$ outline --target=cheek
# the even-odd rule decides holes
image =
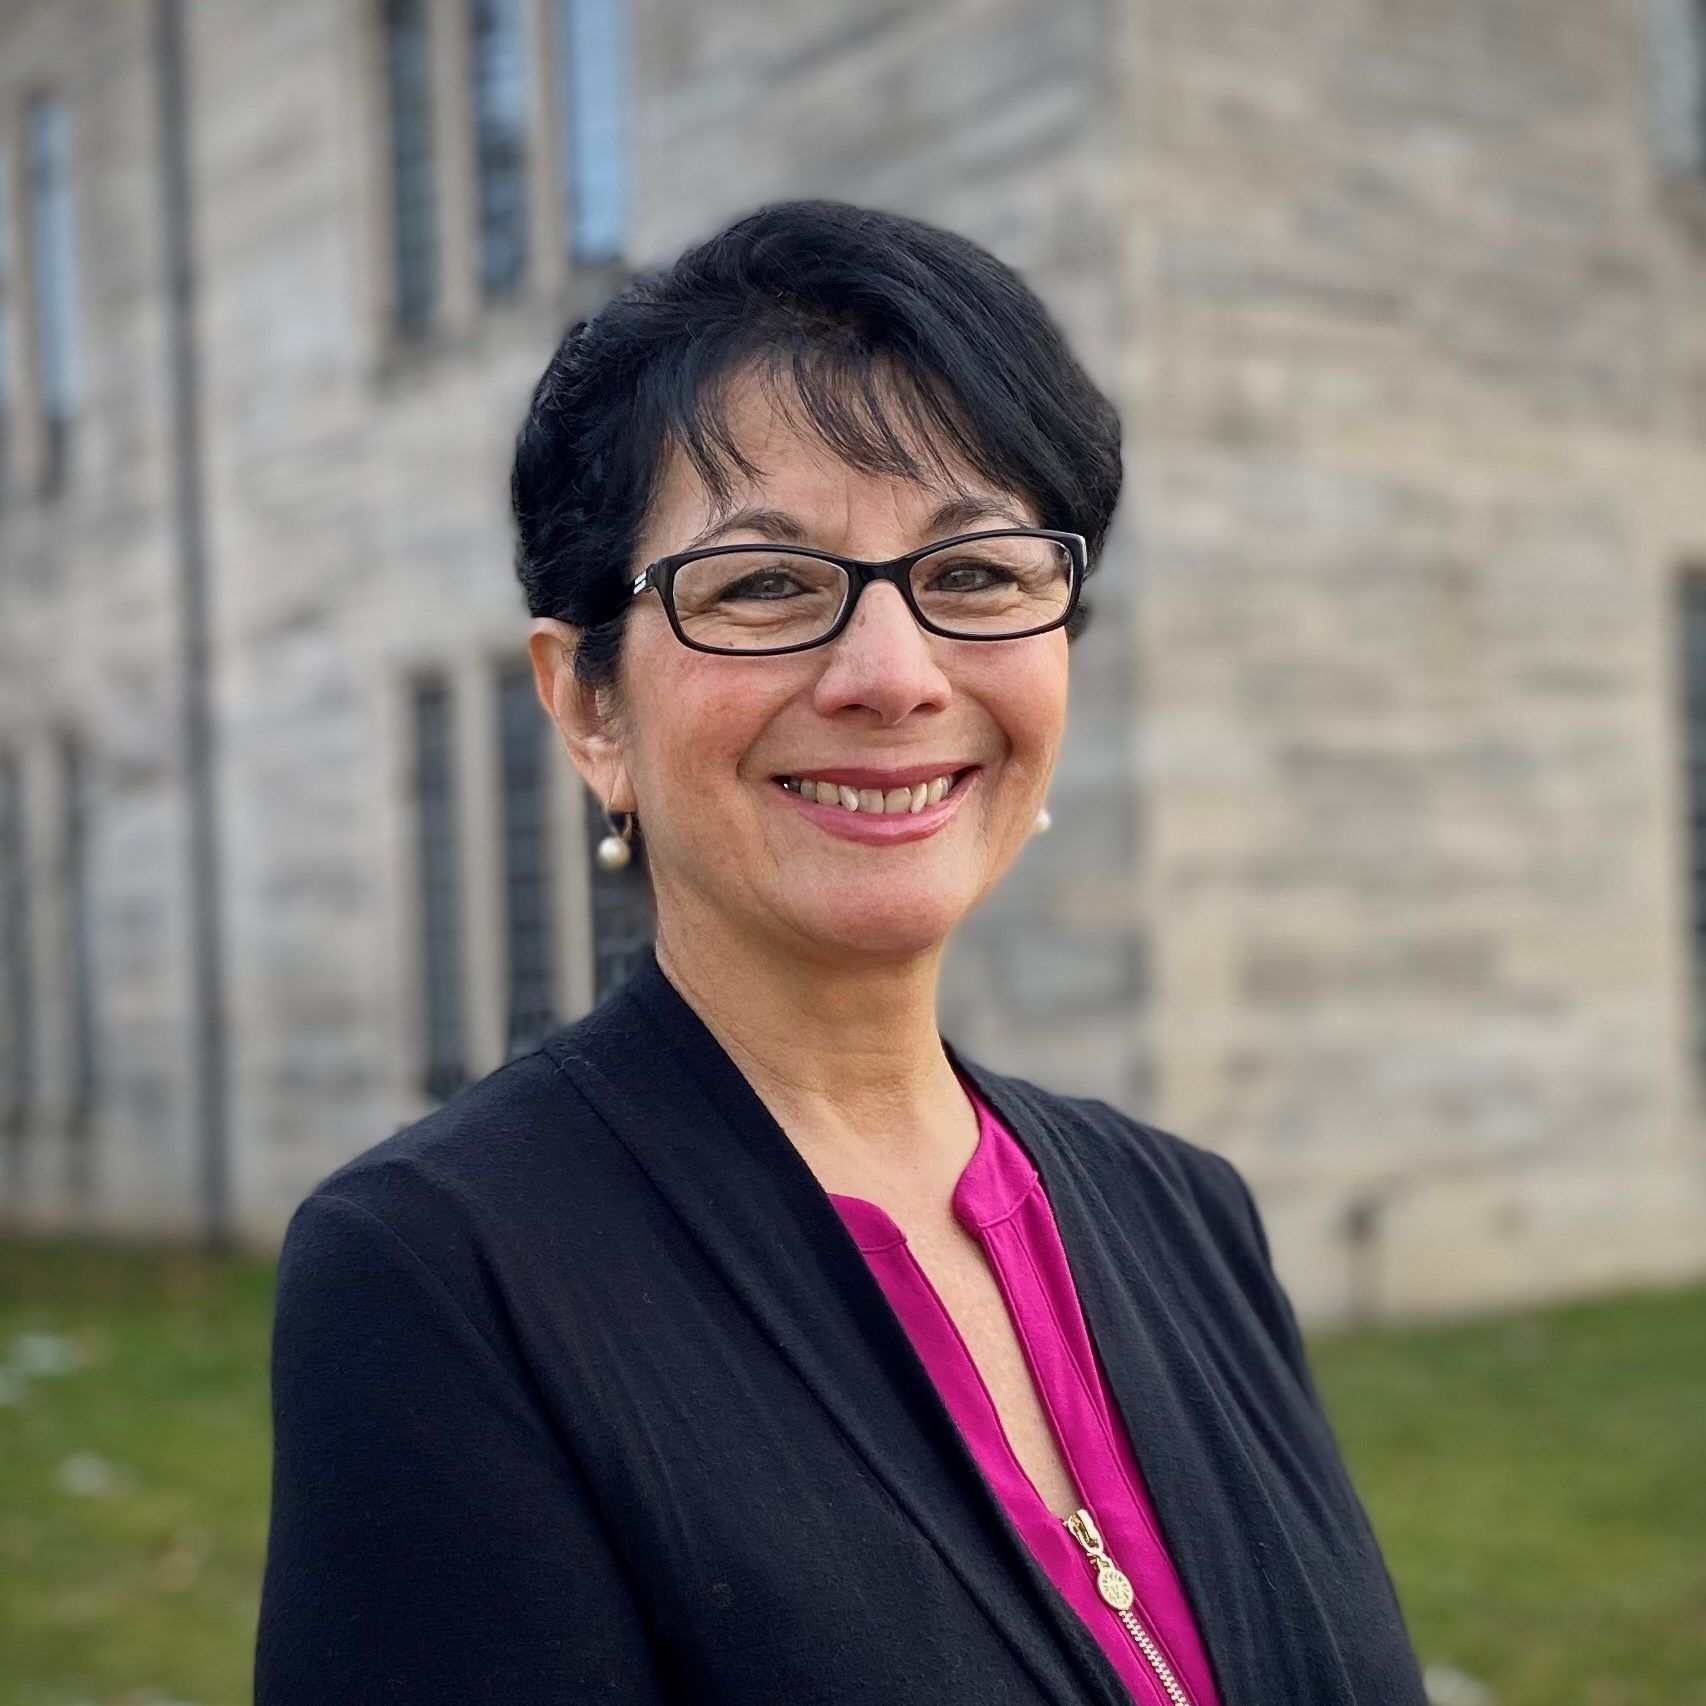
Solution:
[[[1000,659],[985,672],[977,693],[1005,735],[1014,757],[1022,761],[1051,758],[1063,733],[1067,709],[1067,674],[1064,646],[1048,645],[1057,635],[1038,636],[1035,651]]]
[[[764,780],[745,768],[746,755],[761,741],[764,730],[795,690],[779,670],[767,670],[755,660],[720,659],[673,644],[651,679],[659,685],[646,702],[638,745],[637,785],[660,796],[660,808],[670,815],[715,816],[727,813],[727,789]]]

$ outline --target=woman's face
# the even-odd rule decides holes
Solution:
[[[612,811],[637,811],[656,894],[660,934],[677,941],[703,924],[795,954],[903,956],[934,948],[1004,872],[1031,830],[1056,757],[1067,705],[1068,645],[1063,629],[1007,642],[957,641],[924,633],[893,584],[871,583],[844,630],[829,644],[787,655],[741,657],[704,654],[679,643],[654,590],[634,601],[623,638],[620,689],[597,706],[570,676],[563,623],[537,618],[531,641],[540,688],[586,781]],[[778,415],[759,385],[734,388],[727,417],[737,442],[763,475],[735,501],[796,517],[800,543],[868,559],[888,559],[947,535],[989,527],[1040,524],[1033,505],[957,468],[959,491],[854,469]],[[682,549],[721,516],[687,456],[671,455],[635,555],[634,572],[653,557]],[[808,802],[782,780],[814,778],[884,793],[940,775],[956,778],[942,802],[891,816]],[[949,496],[976,495],[983,513],[939,523],[932,514]],[[762,542],[774,538],[761,527],[735,525],[708,543]]]

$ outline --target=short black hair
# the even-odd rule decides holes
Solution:
[[[730,436],[724,411],[727,381],[751,367],[770,380],[784,410],[796,399],[804,420],[845,462],[864,471],[924,475],[883,409],[884,394],[897,400],[918,444],[946,444],[979,473],[1035,503],[1042,525],[1083,533],[1094,568],[1109,530],[1122,483],[1121,422],[1115,407],[1087,376],[1046,307],[1016,271],[972,240],[918,219],[830,199],[767,203],[684,253],[671,265],[628,280],[595,315],[571,323],[538,383],[518,434],[511,480],[518,573],[530,615],[555,617],[584,630],[574,661],[576,676],[589,685],[614,684],[637,542],[671,444],[683,449],[718,502],[728,502],[730,466],[755,473]],[[1074,638],[1090,614],[1082,599],[1066,633]]]

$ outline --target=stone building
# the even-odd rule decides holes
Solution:
[[[779,7],[750,0],[0,0],[0,1199],[7,1224],[274,1240],[297,1199],[330,1169],[584,1008],[620,974],[646,926],[644,880],[596,874],[581,790],[532,701],[510,551],[507,462],[525,398],[564,326],[627,276],[765,199],[818,193],[916,213],[973,234],[1026,272],[1126,414],[1128,493],[1075,656],[1070,737],[1050,796],[1054,819],[951,950],[942,1027],[976,1059],[1118,1105],[1231,1156],[1259,1194],[1280,1269],[1307,1318],[1448,1311],[1706,1272],[1706,1115],[1701,1096],[1706,893],[1706,8],[1691,0],[871,0]]]

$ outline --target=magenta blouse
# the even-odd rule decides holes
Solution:
[[[959,1223],[979,1238],[996,1277],[1055,1437],[1110,1557],[1130,1580],[1135,1594],[1129,1608],[1184,1691],[1186,1706],[1219,1706],[1208,1664],[1186,1596],[1163,1540],[1140,1472],[1094,1353],[1049,1203],[1028,1155],[987,1103],[967,1084],[979,1118],[979,1144],[956,1184],[950,1203]],[[828,1193],[915,1346],[990,1484],[1038,1562],[1094,1634],[1140,1706],[1181,1706],[1120,1615],[1097,1594],[1097,1571],[1084,1549],[1042,1499],[1011,1448],[993,1400],[961,1334],[895,1221],[881,1207],[862,1198]]]

